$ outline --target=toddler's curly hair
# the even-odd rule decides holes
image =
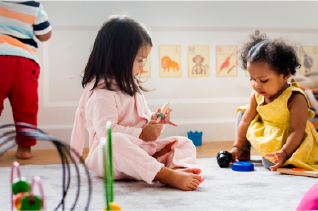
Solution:
[[[250,35],[250,41],[245,43],[242,47],[240,53],[240,58],[241,66],[245,71],[247,68],[247,63],[262,62],[266,62],[270,64],[272,70],[274,70],[278,75],[283,74],[286,76],[290,74],[295,76],[296,70],[301,66],[296,51],[296,47],[288,43],[281,38],[273,39],[271,40],[267,38],[265,33],[260,34],[259,30],[256,30],[255,33]]]

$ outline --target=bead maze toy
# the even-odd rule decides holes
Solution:
[[[31,187],[30,185],[26,180],[26,178],[22,177],[21,176],[21,172],[19,167],[19,163],[15,161],[12,166],[11,175],[11,184],[12,188],[11,191],[12,211],[13,211],[14,204],[17,210],[45,210],[44,194],[42,184],[40,180],[40,177],[36,176],[32,179]],[[34,196],[33,192],[35,183],[37,183],[39,187],[41,196],[42,197]],[[13,180],[14,169],[18,170],[17,171],[18,178],[14,179]]]
[[[157,113],[157,121],[164,120],[165,118],[166,111],[170,108],[169,102],[165,104],[164,105],[161,109],[161,112]]]
[[[114,196],[113,187],[114,183],[113,176],[112,155],[112,142],[111,127],[111,123],[109,120],[106,125],[107,132],[106,139],[102,139],[101,141],[103,152],[103,159],[104,179],[105,192],[106,200],[106,206],[103,211],[110,210],[121,210],[120,206],[118,204],[114,203]],[[106,146],[107,144],[108,152],[108,156],[106,156]]]
[[[51,141],[56,147],[62,160],[62,198],[57,206],[54,210],[56,210],[61,207],[65,211],[65,198],[70,187],[71,177],[70,164],[68,158],[70,158],[74,165],[76,171],[77,181],[77,190],[73,204],[70,209],[74,210],[78,201],[79,193],[80,195],[81,180],[78,165],[74,161],[71,155],[71,151],[78,157],[81,163],[84,163],[84,161],[77,152],[68,145],[60,141],[56,138],[47,134],[34,126],[26,123],[18,123],[14,124],[9,124],[0,126],[0,130],[8,130],[0,133],[0,156],[9,149],[20,143],[35,139],[39,141]],[[43,189],[39,178],[35,177],[32,181],[31,186],[21,175],[19,165],[14,161],[11,174],[12,192],[11,199],[12,197],[12,211],[13,211],[15,203],[19,211],[20,210],[45,210]],[[90,202],[92,189],[91,179],[87,168],[85,164],[83,164],[88,182],[88,194],[87,201],[84,210],[88,210]],[[35,182],[39,185],[41,196],[40,198],[33,195],[33,189]],[[17,168],[18,179],[13,180],[13,169]],[[16,127],[13,131],[10,127]],[[17,138],[16,134],[20,134]],[[13,200],[13,195],[15,196]]]

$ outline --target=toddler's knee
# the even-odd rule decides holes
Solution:
[[[183,144],[193,148],[195,148],[195,146],[192,140],[191,140],[187,138],[183,139],[181,141]]]

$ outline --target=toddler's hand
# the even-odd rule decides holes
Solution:
[[[153,120],[152,120],[144,127],[139,137],[141,139],[144,141],[155,141],[159,137],[163,126],[159,124],[158,123],[157,121]]]
[[[272,153],[265,153],[265,156],[268,157],[273,157],[276,159],[273,161],[275,165],[271,167],[270,166],[271,171],[275,171],[280,167],[281,167],[284,162],[285,162],[287,158],[287,154],[282,150],[279,150],[279,151]]]
[[[169,109],[166,111],[165,118],[164,120],[160,120],[160,122],[158,123],[163,124],[169,124],[174,126],[178,126],[178,125],[170,121],[170,113],[172,110],[173,109]],[[161,111],[160,107],[155,114],[153,118],[155,118],[156,121],[157,119],[157,113],[160,113]]]
[[[237,162],[239,162],[238,158],[239,158],[242,152],[242,150],[236,147],[233,147],[231,151],[230,152],[232,155],[232,163]]]

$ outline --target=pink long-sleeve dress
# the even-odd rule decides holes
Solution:
[[[95,172],[98,176],[103,177],[103,165],[101,140],[106,137],[106,122],[111,120],[112,126],[113,171],[115,180],[126,179],[144,180],[148,183],[152,183],[156,175],[163,166],[170,168],[181,167],[196,167],[196,149],[191,140],[185,137],[175,136],[148,142],[139,139],[139,136],[144,126],[150,121],[153,114],[148,108],[143,93],[136,93],[133,97],[120,91],[111,91],[101,88],[105,85],[104,81],[100,81],[97,87],[92,90],[94,81],[85,87],[83,94],[80,100],[80,104],[76,111],[76,115],[71,140],[71,146],[77,153],[82,154],[84,145],[84,115],[86,120],[86,126],[89,133],[89,153],[85,163],[89,169]],[[172,142],[174,142],[170,152],[156,159],[151,156]],[[72,156],[77,163],[79,159],[73,154]],[[115,82],[112,82],[114,88],[117,88]]]

